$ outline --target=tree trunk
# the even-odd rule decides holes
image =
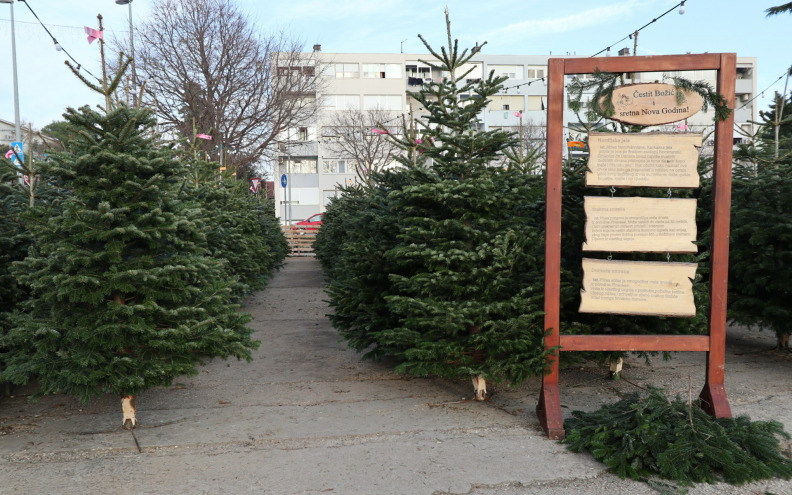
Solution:
[[[478,401],[484,401],[487,396],[486,384],[486,380],[482,374],[478,376],[473,378],[472,381],[474,388],[475,394],[474,398]]]
[[[611,377],[615,378],[619,377],[623,367],[623,358],[620,357],[614,360],[609,359],[609,366],[611,374]]]
[[[123,428],[129,430],[135,429],[136,423],[135,396],[129,396],[123,396],[121,399],[122,408],[123,412]]]
[[[778,348],[783,349],[788,349],[790,348],[789,343],[789,333],[783,333],[778,336]]]

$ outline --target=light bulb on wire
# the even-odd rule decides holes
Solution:
[[[54,43],[56,51],[62,51],[63,49],[61,45],[55,40],[54,39]]]
[[[682,15],[685,13],[685,1],[687,0],[683,0],[680,5],[679,14]]]

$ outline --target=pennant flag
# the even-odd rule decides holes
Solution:
[[[516,111],[515,113],[514,111],[514,116],[516,117],[520,117],[520,118],[522,117],[522,113],[520,111]]]
[[[372,133],[381,135],[388,134],[390,133],[386,130],[379,129],[377,128],[373,128],[372,131]]]
[[[584,148],[585,146],[585,144],[583,142],[579,141],[570,141],[567,146],[571,148],[571,147],[575,147]]]
[[[416,144],[422,144],[422,139],[419,138],[415,140]]]
[[[14,154],[14,150],[13,149],[9,149],[5,155],[6,160],[7,159],[11,158]]]
[[[90,45],[95,39],[103,39],[103,32],[99,30],[96,30],[86,26],[85,28],[85,32],[88,36],[87,35],[87,39]]]
[[[207,140],[212,140],[212,136],[205,134],[197,134],[196,138]]]
[[[250,190],[255,193],[257,193],[261,180],[260,178],[252,178],[250,179],[251,183]]]
[[[677,131],[688,130],[688,126],[686,124],[682,123],[676,125],[676,129]]]

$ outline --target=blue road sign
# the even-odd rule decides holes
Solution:
[[[17,153],[15,154],[11,156],[12,163],[18,166],[21,166],[17,162],[17,154],[24,164],[23,142],[11,142],[11,147]]]
[[[287,187],[287,175],[285,174],[284,173],[281,177],[281,184],[283,188]]]

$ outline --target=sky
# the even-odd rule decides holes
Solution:
[[[783,4],[786,0],[686,0],[683,16],[675,9],[655,22],[651,21],[678,4],[681,0],[449,0],[443,3],[432,0],[276,0],[234,0],[262,33],[284,32],[303,42],[307,52],[317,42],[325,53],[426,53],[417,35],[421,34],[436,48],[446,41],[444,8],[450,8],[452,34],[464,48],[486,41],[485,54],[571,54],[591,56],[611,45],[614,56],[622,47],[633,48],[633,40],[618,41],[648,23],[652,23],[638,33],[638,55],[733,52],[739,56],[756,57],[758,66],[757,92],[765,91],[758,108],[765,110],[772,100],[773,91],[784,91],[784,73],[792,64],[792,14],[765,17],[767,7]],[[65,108],[99,104],[103,99],[80,82],[63,63],[67,58],[63,51],[56,51],[52,40],[23,1],[13,2],[21,121],[39,128],[61,118]],[[99,28],[97,14],[102,14],[105,36],[129,37],[129,7],[118,5],[112,0],[27,0],[27,4],[63,47],[86,69],[97,76],[101,74],[98,43],[88,44],[83,27]],[[0,119],[14,121],[10,5],[0,3],[0,110]],[[143,25],[156,0],[132,0],[132,22],[137,29]]]

